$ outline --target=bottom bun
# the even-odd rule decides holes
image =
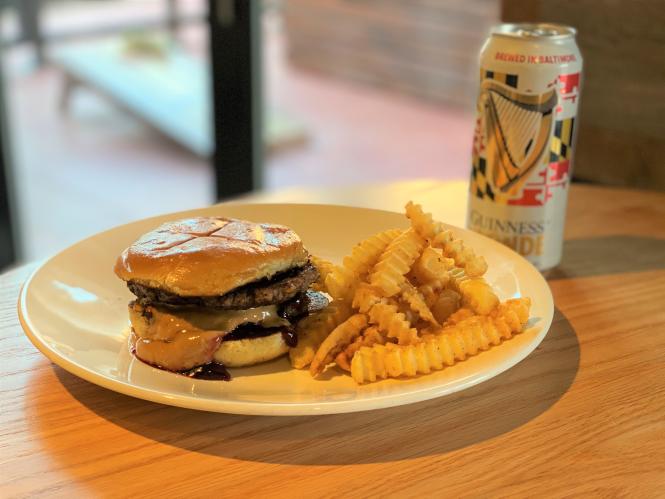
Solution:
[[[289,349],[284,340],[281,332],[277,332],[272,335],[254,338],[249,338],[237,340],[223,341],[214,355],[214,360],[228,367],[240,367],[249,366],[274,359],[286,353]]]

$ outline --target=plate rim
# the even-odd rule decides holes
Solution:
[[[380,395],[366,399],[317,402],[302,402],[297,403],[202,399],[164,392],[109,378],[69,359],[50,347],[43,339],[30,319],[26,306],[27,293],[33,280],[46,265],[63,253],[93,238],[129,225],[170,216],[177,216],[221,206],[316,206],[366,210],[401,215],[402,213],[389,210],[325,203],[253,203],[231,202],[210,206],[162,214],[135,220],[109,228],[79,240],[39,263],[21,286],[17,303],[17,315],[24,333],[35,347],[52,362],[71,374],[103,388],[132,397],[166,405],[209,412],[245,415],[278,416],[305,416],[359,412],[400,406],[443,397],[475,386],[501,374],[518,364],[528,356],[542,343],[552,324],[554,312],[554,304],[551,289],[543,275],[527,260],[512,249],[504,247],[533,270],[542,282],[547,293],[547,317],[541,317],[540,330],[535,338],[517,355],[512,356],[497,365],[488,373],[457,383],[454,387],[430,386],[397,395],[391,394]],[[493,244],[501,244],[475,231],[474,235],[489,240]],[[451,228],[465,232],[470,230],[445,223]]]

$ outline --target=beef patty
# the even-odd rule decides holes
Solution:
[[[310,262],[304,266],[295,268],[279,273],[268,279],[263,279],[237,288],[223,295],[215,296],[182,296],[166,291],[149,287],[131,280],[127,284],[130,291],[137,296],[137,300],[141,305],[158,304],[176,307],[202,307],[233,310],[242,310],[261,306],[284,303],[307,291],[310,285],[318,279],[318,271]]]

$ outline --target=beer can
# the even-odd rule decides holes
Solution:
[[[553,24],[503,24],[493,28],[480,53],[480,83],[472,153],[472,164],[467,219],[467,227],[510,246],[541,270],[547,270],[559,264],[562,253],[565,215],[575,142],[576,121],[581,89],[582,58],[576,44],[574,28]]]

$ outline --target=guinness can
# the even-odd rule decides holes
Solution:
[[[582,79],[582,58],[576,43],[574,28],[553,24],[504,24],[494,27],[480,54],[480,84],[473,144],[467,227],[506,244],[521,254],[542,271],[557,265],[561,261],[565,215],[575,142],[576,122]]]

